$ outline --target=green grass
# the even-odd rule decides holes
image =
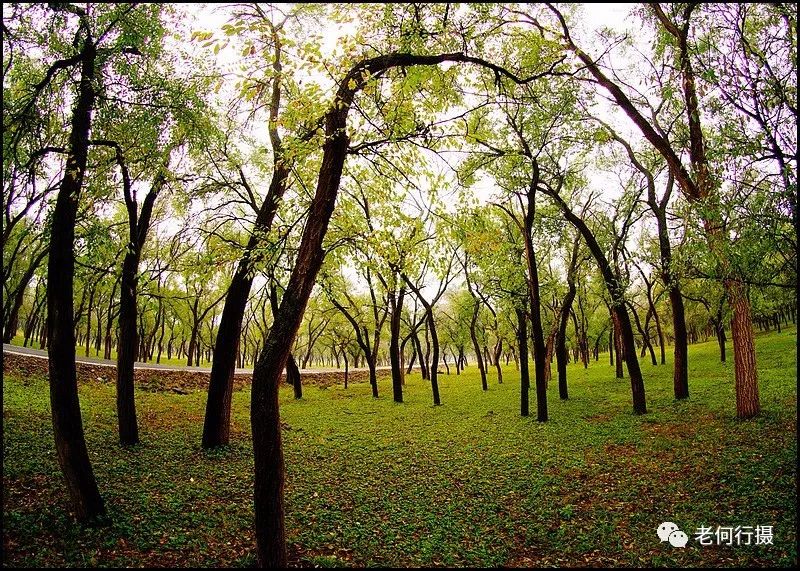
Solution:
[[[588,367],[569,365],[570,401],[559,401],[556,380],[549,384],[550,422],[519,417],[519,378],[513,366],[505,370],[505,383],[499,386],[491,373],[489,391],[483,392],[476,372],[440,377],[443,406],[433,408],[429,385],[416,374],[408,377],[403,405],[393,403],[389,379],[378,382],[382,398],[372,400],[368,383],[325,389],[306,387],[303,400],[293,401],[290,389],[281,389],[281,406],[287,474],[286,519],[292,562],[309,566],[582,566],[791,566],[796,563],[796,424],[797,420],[796,329],[757,337],[762,415],[751,421],[736,421],[732,362],[720,364],[715,342],[690,346],[690,400],[676,403],[672,396],[671,365],[654,367],[643,359],[649,413],[633,416],[628,379],[616,380],[606,357]],[[90,456],[113,523],[107,528],[83,528],[73,523],[54,452],[46,379],[5,376],[3,390],[3,564],[19,566],[252,566],[252,453],[249,432],[249,391],[235,392],[231,446],[208,454],[199,448],[206,394],[199,391],[188,395],[136,392],[143,444],[126,450],[116,445],[113,385],[96,382],[81,383],[80,394]],[[702,547],[692,538],[684,550],[660,544],[654,530],[664,520],[673,521],[691,536],[699,526],[773,525],[774,546]]]

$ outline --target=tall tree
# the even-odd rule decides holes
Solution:
[[[258,211],[253,231],[228,288],[215,342],[202,439],[202,447],[209,448],[228,444],[230,436],[230,415],[235,361],[239,348],[242,322],[254,275],[254,264],[258,258],[260,244],[271,228],[280,202],[288,187],[292,162],[284,154],[284,145],[278,129],[278,124],[284,80],[282,70],[284,26],[289,17],[284,17],[275,23],[258,5],[253,5],[251,10],[242,15],[242,21],[252,20],[266,27],[265,45],[271,50],[271,74],[268,79],[270,87],[269,112],[269,135],[273,156],[273,171],[268,191]],[[241,183],[251,197],[253,193],[243,170],[239,167]]]
[[[292,343],[302,320],[302,316],[324,258],[322,245],[335,204],[348,147],[347,118],[355,96],[367,83],[398,67],[433,66],[444,62],[471,63],[486,67],[515,81],[524,81],[506,70],[479,58],[460,53],[421,55],[405,53],[389,53],[360,61],[350,68],[338,84],[335,99],[320,124],[324,126],[325,141],[316,192],[312,201],[297,257],[282,301],[253,373],[251,412],[255,466],[255,491],[256,535],[259,563],[264,566],[287,566],[283,499],[284,467],[278,407],[278,382]]]
[[[46,26],[53,30],[77,29],[73,43],[57,42],[43,48],[49,53],[54,48],[56,60],[47,69],[42,80],[35,84],[20,108],[20,116],[24,117],[35,107],[40,94],[56,85],[57,75],[73,69],[79,76],[66,139],[66,162],[52,214],[48,268],[47,307],[48,353],[51,405],[55,441],[59,460],[78,520],[89,521],[105,516],[105,508],[96,483],[87,452],[78,398],[75,362],[76,343],[73,304],[75,261],[74,247],[76,215],[86,175],[93,115],[100,102],[105,102],[121,84],[109,81],[110,62],[143,54],[151,54],[163,31],[159,17],[162,8],[155,6],[117,5],[91,5],[55,4],[30,11],[16,23],[31,25],[23,20],[32,14],[39,19],[34,25]],[[119,33],[120,28],[141,30],[136,33]]]

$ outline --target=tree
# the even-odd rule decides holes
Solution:
[[[47,69],[43,77],[21,101],[18,117],[23,118],[34,109],[41,92],[57,87],[57,75],[66,70],[77,70],[79,77],[71,114],[66,145],[67,156],[52,215],[47,282],[47,325],[50,341],[48,347],[51,405],[56,448],[77,517],[83,521],[97,520],[105,515],[104,503],[99,493],[88,456],[78,399],[75,360],[76,343],[74,325],[73,299],[75,222],[82,188],[86,174],[93,114],[99,104],[112,95],[104,84],[112,61],[141,54],[152,54],[163,30],[160,25],[158,6],[110,5],[88,5],[84,8],[68,4],[58,4],[23,14],[17,22],[20,33],[27,33],[25,26],[46,25],[55,30],[78,29],[73,43],[57,42],[45,47],[61,53],[47,52],[56,59]],[[120,26],[142,30],[139,34],[118,34]]]
[[[567,374],[566,369],[567,360],[566,339],[566,333],[567,325],[571,309],[577,290],[575,283],[575,279],[579,257],[578,255],[580,246],[580,235],[576,235],[573,244],[569,263],[567,271],[567,278],[568,290],[563,302],[561,308],[558,318],[558,327],[555,345],[555,351],[557,363],[559,394],[561,399],[568,400]]]
[[[317,275],[324,259],[324,252],[321,247],[334,208],[349,143],[346,123],[349,110],[356,94],[368,82],[397,67],[430,66],[445,62],[471,63],[486,67],[515,81],[522,81],[515,75],[482,59],[459,53],[424,55],[404,53],[391,53],[365,59],[352,66],[339,83],[334,102],[320,123],[324,127],[325,141],[316,192],[312,201],[300,246],[286,291],[253,373],[251,417],[255,463],[255,493],[256,533],[259,563],[265,566],[286,566],[283,496],[284,469],[278,409],[278,384],[280,373],[284,367]]]
[[[277,126],[283,90],[282,60],[283,56],[283,29],[288,17],[274,23],[258,5],[253,5],[253,13],[244,14],[241,20],[243,27],[248,19],[266,28],[265,44],[271,51],[271,75],[268,79],[270,97],[269,104],[269,136],[273,154],[273,171],[269,189],[258,211],[254,229],[228,288],[215,344],[203,432],[202,447],[209,448],[228,444],[230,431],[230,412],[236,356],[239,349],[242,322],[253,279],[254,263],[260,254],[258,248],[264,238],[270,231],[280,202],[287,189],[292,162],[284,154],[284,145]],[[239,173],[242,185],[252,197],[252,191],[240,166]]]

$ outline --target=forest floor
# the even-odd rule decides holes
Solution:
[[[588,367],[569,365],[570,400],[560,401],[555,379],[549,383],[549,422],[535,421],[535,393],[531,391],[531,418],[519,416],[519,376],[513,366],[505,368],[503,385],[491,371],[489,390],[483,393],[477,371],[440,376],[443,406],[433,408],[429,384],[416,373],[406,380],[404,405],[392,402],[390,380],[379,381],[381,398],[372,400],[367,383],[306,388],[303,400],[295,401],[288,386],[280,390],[287,477],[286,520],[291,561],[296,566],[796,566],[797,387],[796,328],[757,336],[762,416],[748,421],[736,421],[732,358],[720,365],[715,341],[690,346],[690,400],[677,403],[672,397],[671,365],[654,367],[643,359],[648,414],[633,416],[629,381],[615,379],[607,355]],[[136,393],[142,444],[122,449],[116,439],[114,383],[81,378],[80,395],[89,452],[112,522],[105,528],[84,528],[74,524],[54,451],[47,382],[43,375],[6,372],[3,383],[3,566],[253,566],[252,443],[249,434],[249,390],[234,392],[231,446],[209,453],[199,447],[205,403],[205,391]],[[700,527],[718,529],[772,526],[772,545],[702,545],[694,535]],[[655,530],[664,520],[673,522],[690,537],[685,549],[660,542]]]

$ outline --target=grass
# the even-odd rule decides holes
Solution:
[[[433,408],[429,385],[415,374],[407,379],[404,405],[392,402],[389,380],[379,381],[381,398],[372,400],[368,383],[351,384],[350,389],[306,387],[302,401],[292,400],[291,389],[282,389],[281,403],[287,471],[286,516],[292,562],[308,566],[791,566],[796,564],[796,430],[797,416],[796,329],[757,336],[762,416],[749,421],[736,421],[732,362],[720,364],[715,342],[690,346],[690,400],[674,402],[670,365],[654,367],[643,360],[649,414],[632,415],[629,381],[615,379],[607,360],[569,368],[570,401],[559,401],[556,381],[549,386],[550,421],[544,424],[519,416],[519,380],[513,366],[505,370],[504,385],[490,375],[490,391],[482,392],[476,371],[440,377],[443,406]],[[129,450],[116,445],[113,385],[92,381],[81,383],[80,393],[89,451],[113,523],[107,528],[83,528],[73,523],[54,451],[46,379],[5,376],[3,387],[3,565],[21,566],[252,566],[252,466],[248,390],[234,393],[231,446],[208,453],[199,448],[206,394],[199,391],[184,395],[136,392],[143,443]],[[692,536],[697,527],[773,525],[774,546],[702,547]],[[659,543],[655,528],[668,519],[692,537],[683,550]]]

